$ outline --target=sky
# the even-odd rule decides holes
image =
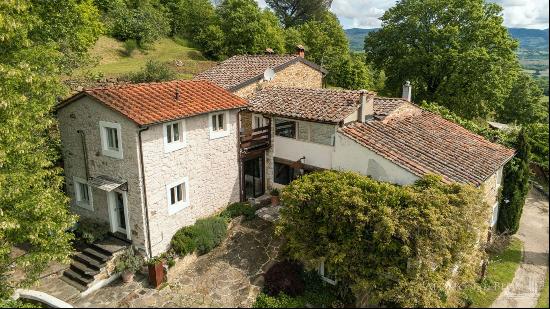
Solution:
[[[334,0],[331,9],[338,17],[344,28],[376,28],[380,26],[380,22],[378,19],[388,8],[395,4],[396,0]],[[507,27],[526,28],[544,29],[548,28],[549,16],[549,0],[493,0],[504,8],[504,22]],[[265,7],[265,0],[257,0],[262,7]]]

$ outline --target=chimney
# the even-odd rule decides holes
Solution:
[[[274,50],[271,48],[265,48],[267,49],[263,52],[267,55],[269,55],[274,54]]]
[[[374,95],[370,94],[367,90],[360,90],[360,106],[358,110],[358,122],[366,122],[372,119],[374,115]]]
[[[402,98],[410,102],[412,98],[412,87],[410,81],[406,81],[403,86],[402,91]]]
[[[304,58],[305,56],[305,47],[304,49],[303,45],[297,45],[296,48],[296,55],[298,55],[300,57]]]

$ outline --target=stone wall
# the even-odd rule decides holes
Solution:
[[[185,124],[187,144],[184,148],[168,153],[164,153],[163,130],[163,125],[153,126],[142,134],[147,197],[149,213],[152,249],[154,256],[164,251],[168,248],[171,238],[181,227],[193,224],[196,219],[212,215],[216,212],[230,203],[239,201],[240,197],[238,166],[237,109],[229,112],[229,136],[216,139],[210,139],[208,120],[208,114],[193,117],[185,119]],[[171,215],[168,212],[168,199],[166,186],[187,176],[189,180],[189,206]]]
[[[300,62],[291,65],[276,73],[275,77],[272,81],[268,82],[259,81],[241,88],[232,92],[241,97],[246,98],[250,97],[255,92],[265,87],[287,87],[310,88],[323,88],[323,75],[320,71],[316,70],[311,67]]]
[[[76,205],[75,200],[74,176],[85,179],[85,164],[81,136],[76,130],[83,130],[85,134],[90,176],[95,177],[101,175],[107,175],[128,181],[128,214],[133,243],[140,248],[145,248],[144,219],[141,191],[140,172],[139,166],[137,125],[127,118],[89,97],[84,97],[58,110],[57,115],[61,139],[67,193],[71,200],[71,209],[78,215],[109,223],[109,217],[107,199],[107,193],[98,189],[92,189],[93,211],[88,210]],[[122,139],[123,159],[116,159],[102,155],[99,121],[119,123],[122,130],[121,135]]]

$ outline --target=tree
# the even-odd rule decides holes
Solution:
[[[438,176],[427,176],[411,186],[400,186],[374,180],[368,177],[348,172],[324,171],[305,175],[294,181],[283,190],[281,197],[284,204],[276,231],[287,239],[287,247],[291,257],[303,261],[308,268],[315,268],[322,262],[330,267],[341,284],[348,284],[355,290],[366,290],[370,298],[377,302],[393,307],[437,307],[459,305],[444,299],[457,299],[449,295],[454,292],[445,288],[446,282],[452,278],[452,269],[459,264],[461,269],[453,279],[459,288],[475,280],[480,261],[484,254],[476,243],[481,235],[487,231],[490,208],[483,200],[483,191],[468,185],[444,184]]]
[[[478,0],[402,0],[385,12],[382,18],[382,28],[370,34],[365,40],[365,49],[369,61],[373,62],[377,69],[383,69],[387,76],[386,87],[396,95],[400,94],[402,84],[407,80],[411,81],[414,87],[413,95],[416,101],[425,100],[438,103],[467,118],[486,117],[498,110],[509,93],[520,67],[515,52],[519,43],[511,38],[507,30],[503,25],[502,10],[497,4]]]
[[[506,123],[510,123],[525,124],[541,122],[548,122],[548,107],[547,102],[542,101],[542,90],[532,77],[525,73],[521,73],[514,83],[509,95],[505,100],[499,111],[498,116],[499,121]]]
[[[500,233],[515,234],[519,228],[519,224],[525,200],[529,190],[529,184],[530,172],[529,168],[530,148],[528,137],[523,129],[518,136],[516,144],[516,148],[517,152],[515,157],[505,166],[503,176],[503,185],[500,202],[499,214],[497,224],[497,228]]]
[[[209,26],[213,22],[214,14],[214,7],[210,0],[166,0],[162,2],[168,9],[170,13],[171,29],[171,35],[180,35],[188,38],[194,41],[201,31]]]
[[[68,72],[76,63],[66,63],[67,58],[79,53],[83,54],[97,39],[101,29],[97,10],[90,1],[65,0],[53,1],[36,1],[4,1],[0,3],[0,32],[2,36],[0,43],[0,128],[0,303],[12,295],[14,288],[25,287],[32,283],[51,261],[66,262],[71,251],[72,234],[66,232],[75,222],[75,216],[69,214],[66,197],[61,190],[63,180],[60,168],[53,165],[58,156],[55,148],[59,138],[52,133],[55,123],[51,115],[56,98],[66,93],[58,77]],[[13,281],[11,275],[15,268],[22,274],[22,281]],[[24,249],[22,255],[12,251],[16,246]]]
[[[156,60],[148,60],[145,66],[140,71],[128,74],[125,78],[133,83],[137,83],[156,82],[168,81],[176,79],[176,73],[169,67],[166,64]]]
[[[220,27],[216,23],[208,26],[200,32],[196,40],[201,46],[202,51],[204,55],[210,58],[218,59],[222,57],[227,54],[225,47],[224,33]]]
[[[271,9],[275,12],[275,14],[286,28],[296,26],[318,17],[330,8],[332,0],[266,0],[266,2]]]
[[[360,54],[350,54],[350,57],[341,57],[343,58],[339,68],[335,70],[334,78],[337,86],[347,89],[357,90],[362,89],[373,89],[373,78],[372,73],[368,66],[365,63],[364,55]]]
[[[279,53],[284,52],[284,35],[276,18],[270,11],[261,11],[255,0],[224,0],[216,9],[216,24],[223,33],[223,45],[227,56],[238,54],[256,54],[263,53],[266,48],[270,48]],[[208,31],[212,35],[217,34],[214,27]],[[201,45],[207,45],[210,43],[202,41]]]
[[[110,34],[117,39],[123,41],[134,39],[141,48],[148,44],[152,43],[159,38],[169,33],[170,26],[166,8],[156,1],[137,1],[133,2],[129,1],[127,2],[117,2],[117,5],[110,10],[107,17],[107,22]]]

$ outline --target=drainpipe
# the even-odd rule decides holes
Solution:
[[[146,218],[146,233],[148,245],[148,257],[152,259],[152,247],[150,234],[149,217],[147,198],[146,186],[143,155],[142,144],[142,132],[143,132],[149,129],[149,127],[143,127],[139,129],[138,134],[139,153],[141,173],[141,179],[143,191],[143,195],[144,207]]]
[[[243,189],[244,191],[242,180],[242,168],[241,147],[241,142],[240,138],[241,132],[241,113],[242,109],[237,112],[237,149],[238,167],[239,187],[240,201],[244,201],[244,194]]]
[[[77,133],[81,136],[82,150],[84,158],[85,168],[85,172],[86,180],[89,180],[90,176],[89,173],[88,156],[87,151],[87,147],[85,133],[81,130],[77,130]]]

